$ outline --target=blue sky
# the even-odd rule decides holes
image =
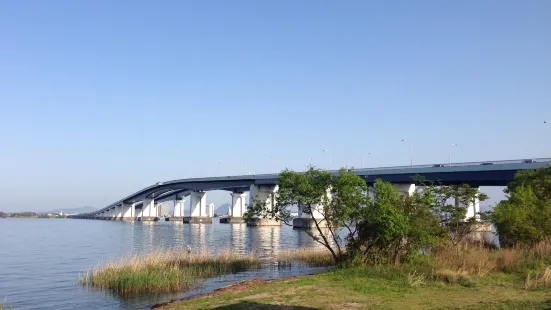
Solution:
[[[453,149],[453,161],[472,161],[545,157],[551,157],[551,124],[543,125],[543,120],[551,121],[551,1],[82,1],[0,1],[0,209],[11,211],[76,207],[86,205],[101,207],[154,182],[189,177],[275,171],[277,160],[283,168],[300,169],[309,163],[326,168],[329,161],[322,149],[332,150],[332,168],[362,165],[362,154],[370,151],[367,166],[408,165],[410,147],[400,141],[407,138],[413,142],[415,164],[446,163],[452,142],[460,145]],[[208,199],[218,204],[229,201],[228,193],[216,193]]]

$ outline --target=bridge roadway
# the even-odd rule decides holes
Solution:
[[[361,177],[369,184],[373,183],[377,178],[396,184],[406,185],[414,183],[414,176],[420,176],[429,181],[438,181],[445,185],[462,184],[468,184],[474,187],[485,186],[504,186],[513,179],[515,174],[521,170],[533,169],[546,166],[551,164],[551,158],[542,158],[538,159],[461,163],[414,166],[386,167],[376,168],[356,169],[350,170]],[[104,215],[112,210],[119,214],[108,213],[108,217],[124,217],[124,205],[132,205],[132,209],[136,208],[144,210],[144,203],[154,205],[160,202],[171,200],[177,200],[194,193],[200,193],[213,190],[225,190],[235,193],[241,193],[256,189],[254,193],[258,194],[257,190],[266,187],[273,189],[280,174],[258,174],[256,175],[248,175],[182,179],[165,182],[161,182],[143,189],[92,213],[75,215],[74,218],[91,218]],[[192,197],[192,202],[201,208],[201,198],[205,201],[204,194],[197,202]],[[205,217],[205,213],[200,210],[195,215],[192,210],[191,216]],[[182,209],[178,216],[183,218],[183,200]],[[131,212],[131,218],[141,217]],[[334,169],[333,173],[337,175],[338,171]],[[122,208],[117,211],[117,207]]]

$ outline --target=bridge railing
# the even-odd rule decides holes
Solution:
[[[522,163],[527,160],[531,160],[534,162],[544,163],[548,162],[551,163],[551,158],[536,158],[534,159],[508,160],[483,161],[475,162],[448,163],[434,164],[428,164],[408,166],[403,166],[381,167],[360,168],[356,168],[353,170],[391,170],[396,169],[419,168],[442,167],[454,167],[475,166],[485,164],[518,164]]]

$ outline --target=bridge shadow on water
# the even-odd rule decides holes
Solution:
[[[224,310],[237,309],[244,309],[265,310],[317,310],[318,308],[299,306],[291,306],[272,304],[267,304],[255,302],[241,301],[242,302],[211,308],[212,309]]]

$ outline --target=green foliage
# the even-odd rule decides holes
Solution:
[[[413,259],[421,250],[444,243],[447,237],[446,230],[439,215],[438,194],[440,189],[434,186],[425,187],[422,191],[416,190],[410,196],[402,194],[390,183],[377,180],[374,189],[375,200],[368,205],[366,215],[359,226],[360,232],[359,245],[362,249],[365,259],[371,263],[391,263],[396,264],[400,262]]]
[[[466,218],[469,205],[474,204],[477,200],[480,202],[488,199],[487,195],[478,191],[478,188],[473,188],[466,184],[460,185],[443,186],[438,184],[424,184],[423,193],[423,200],[425,205],[431,205],[431,212],[440,216],[440,226],[443,231],[444,235],[448,237],[450,242],[454,245],[461,243],[473,230],[473,225],[477,223],[480,215],[476,213],[474,217]],[[452,201],[455,203],[450,203]]]
[[[255,199],[255,203],[249,207],[245,217],[249,220],[255,217],[272,218],[292,226],[293,217],[291,210],[297,207],[301,209],[303,214],[309,215],[314,224],[314,231],[308,228],[301,228],[316,241],[328,249],[336,262],[346,259],[359,260],[373,264],[388,263],[396,264],[403,261],[410,260],[422,250],[450,241],[453,245],[460,243],[471,231],[476,218],[466,219],[468,206],[477,199],[481,201],[487,199],[486,195],[479,193],[477,188],[472,188],[467,185],[455,186],[443,186],[436,184],[424,184],[422,190],[417,190],[411,195],[403,195],[392,183],[376,180],[373,188],[369,188],[364,180],[350,171],[341,169],[336,177],[331,173],[310,167],[306,172],[283,171],[278,181],[278,191],[274,193],[273,204]],[[340,238],[344,231],[346,243]],[[455,204],[449,204],[450,200],[456,200]],[[319,213],[323,218],[314,217]],[[370,199],[371,193],[376,199]]]
[[[535,243],[551,236],[551,166],[544,168],[539,168],[535,170],[526,170],[516,173],[514,181],[510,182],[504,191],[507,195],[507,199],[502,201],[496,205],[493,211],[487,213],[486,217],[492,221],[496,228],[502,245],[507,246],[513,245],[519,243]]]
[[[314,231],[308,228],[301,228],[317,242],[326,247],[331,253],[335,261],[341,261],[344,256],[344,243],[337,231],[339,227],[347,229],[349,239],[355,239],[356,227],[365,212],[365,207],[370,199],[366,196],[367,184],[359,177],[345,169],[341,169],[336,177],[331,173],[310,167],[306,172],[296,172],[288,170],[281,172],[278,182],[278,190],[275,194],[273,205],[256,199],[253,205],[249,206],[244,218],[250,220],[254,217],[271,218],[283,222],[288,225],[292,225],[291,211],[295,208],[300,208],[303,214],[309,216],[314,225]],[[314,216],[320,214],[321,218]]]

